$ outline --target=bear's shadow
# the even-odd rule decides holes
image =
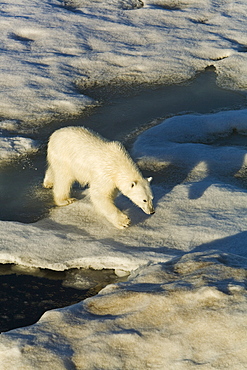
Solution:
[[[131,220],[131,226],[136,225],[143,222],[151,216],[145,213],[129,199],[126,197],[121,193],[119,193],[119,194],[116,198],[114,204],[115,202],[116,207],[128,215]],[[155,201],[154,206],[155,207],[156,203]]]
[[[143,222],[150,217],[152,216],[147,214],[146,214],[137,206],[129,199],[120,192],[119,193],[115,199],[114,203],[118,209],[125,213],[130,217],[132,225],[136,225],[142,222]],[[71,189],[71,197],[75,198],[79,201],[84,199],[84,198],[88,197],[88,186],[84,187],[77,183],[75,183]],[[153,202],[155,208],[157,205],[158,200],[163,194],[159,197],[156,197],[156,194],[154,194],[155,197]]]

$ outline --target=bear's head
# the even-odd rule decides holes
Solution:
[[[134,181],[132,181],[129,185],[129,187],[125,193],[126,196],[134,203],[139,207],[147,214],[154,214],[155,212],[152,201],[153,199],[153,195],[150,187],[150,183],[152,179],[152,176],[147,179],[142,178]]]

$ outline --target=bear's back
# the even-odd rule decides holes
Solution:
[[[95,148],[102,145],[108,142],[97,134],[92,132],[87,129],[83,127],[70,127],[66,127],[55,131],[51,136],[49,142],[49,146],[54,147],[63,147],[65,146],[69,148],[87,147],[90,148],[91,146]]]
[[[116,141],[109,141],[103,138],[99,135],[83,127],[67,127],[55,131],[51,136],[48,146],[48,163],[53,166],[65,168],[77,181],[89,183],[95,181],[102,183],[105,181],[110,181],[114,183],[119,183],[128,178],[130,181],[138,179],[141,175],[135,164],[127,152],[122,144]]]
[[[97,176],[108,177],[114,177],[115,173],[118,172],[129,164],[131,160],[128,154],[121,143],[107,140],[103,138],[99,135],[83,127],[66,127],[56,131],[51,135],[48,146],[48,162],[52,163],[56,162],[56,166],[67,166],[74,174],[78,174],[78,171],[90,173],[90,178]]]
[[[107,144],[107,141],[102,138],[98,135],[82,127],[67,127],[58,130],[53,133],[50,138],[48,146],[48,155],[52,153],[58,155],[62,155],[68,157],[68,158],[72,156],[76,158],[85,154],[85,155],[89,156],[99,151],[106,150],[102,148]]]

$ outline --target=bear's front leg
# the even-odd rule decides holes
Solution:
[[[131,221],[128,216],[117,209],[119,211],[116,219],[114,223],[113,223],[117,228],[122,229],[129,227],[131,223]]]
[[[102,192],[97,188],[97,189],[90,188],[90,194],[91,200],[95,207],[98,212],[106,217],[110,223],[111,222],[116,228],[122,229],[126,228],[130,225],[130,221],[129,217],[122,212],[117,208],[113,202],[113,196],[112,198],[113,193],[109,195]]]

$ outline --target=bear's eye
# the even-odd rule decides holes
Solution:
[[[145,203],[148,201],[145,199],[142,201]]]

